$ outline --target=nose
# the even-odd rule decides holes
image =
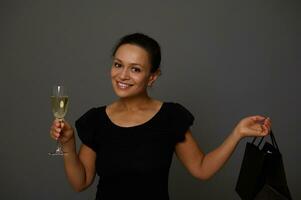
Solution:
[[[120,79],[124,80],[125,79],[129,79],[129,73],[127,68],[123,68],[123,69],[120,73],[119,75]]]

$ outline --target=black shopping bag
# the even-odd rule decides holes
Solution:
[[[274,188],[271,186],[267,184],[265,184],[258,194],[256,196],[254,199],[255,200],[289,200],[289,199],[280,193]]]
[[[271,130],[270,136],[272,144],[266,141],[262,148],[259,147],[264,138],[262,137],[259,143],[256,146],[255,142],[257,138],[255,136],[251,144],[249,141],[246,145],[244,156],[240,171],[235,190],[243,200],[263,200],[276,199],[275,196],[278,196],[282,200],[286,199],[290,200],[292,199],[288,188],[285,173],[282,157],[275,139],[273,132]]]

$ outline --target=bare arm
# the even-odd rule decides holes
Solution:
[[[209,179],[211,177],[223,166],[230,157],[235,149],[238,143],[243,137],[250,136],[263,136],[267,135],[270,131],[271,123],[270,119],[263,120],[264,118],[260,116],[252,116],[244,119],[237,125],[233,131],[224,141],[221,145],[212,151],[207,154],[204,154],[193,137],[190,130],[187,131],[185,135],[185,141],[177,144],[175,148],[175,152],[178,158],[192,175],[197,178],[203,180]],[[258,122],[264,120],[265,121],[261,124]]]
[[[204,180],[208,179],[218,171],[224,164],[229,158],[233,152],[239,140],[239,138],[232,134],[218,147],[212,151],[207,154],[204,154],[193,137],[189,130],[185,135],[185,141],[177,144],[176,147],[176,154],[178,158],[193,176],[199,179]]]
[[[94,151],[86,145],[82,144],[80,148],[79,152],[77,155],[75,148],[75,142],[73,138],[72,140],[74,141],[71,141],[64,145],[63,149],[67,152],[69,152],[64,155],[64,161],[65,171],[68,179],[71,185],[74,189],[75,190],[79,192],[82,191],[88,187],[92,184],[95,176],[95,165],[96,155]]]
[[[63,147],[63,151],[67,153],[64,154],[64,162],[65,170],[68,180],[75,191],[82,191],[92,184],[95,176],[95,169],[96,153],[92,149],[85,145],[81,145],[79,153],[76,152],[76,146],[73,128],[65,121],[63,124],[58,122],[59,121],[54,121],[51,130],[51,137],[57,140],[59,138],[61,143]]]

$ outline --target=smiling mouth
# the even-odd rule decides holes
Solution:
[[[124,83],[117,81],[117,86],[122,89],[126,89],[130,87],[131,86],[133,85],[130,84]]]

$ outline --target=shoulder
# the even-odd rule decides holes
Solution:
[[[185,135],[190,126],[192,126],[194,121],[194,117],[193,115],[186,107],[179,103],[175,102],[166,102],[166,107],[168,111],[168,118],[171,129],[174,131],[175,135],[175,140],[176,142],[180,142],[184,140],[185,139]]]
[[[106,106],[100,106],[98,107],[93,107],[87,110],[83,115],[95,115],[97,113],[102,111],[103,109],[104,111]]]
[[[94,118],[97,118],[99,115],[100,114],[104,111],[105,111],[105,107],[107,106],[103,105],[105,106],[93,107],[92,107],[87,110],[80,116],[78,120],[83,119],[88,119],[90,120]]]
[[[175,102],[163,102],[165,103],[167,108],[172,111],[181,112],[191,112],[186,108],[187,107],[182,105],[182,104]]]
[[[175,102],[165,102],[166,106],[166,109],[170,116],[172,120],[173,118],[174,123],[182,122],[184,121],[188,123],[192,123],[194,119],[194,116],[186,107],[179,103]]]

